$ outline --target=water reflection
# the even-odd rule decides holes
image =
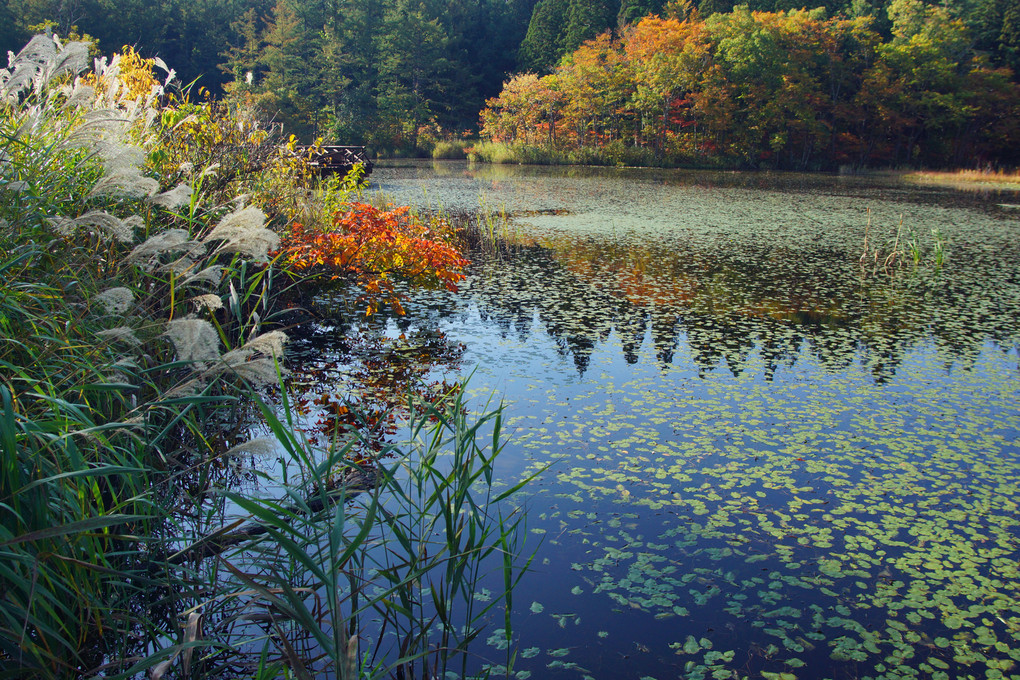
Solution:
[[[735,376],[761,358],[767,380],[780,365],[794,361],[803,342],[822,365],[839,372],[858,357],[879,383],[893,377],[906,352],[932,340],[945,367],[969,365],[989,339],[1005,349],[1018,345],[1014,319],[1020,294],[1020,245],[1014,237],[1017,216],[999,208],[1002,196],[953,195],[936,188],[912,188],[864,179],[790,175],[645,171],[586,168],[555,169],[444,164],[438,178],[428,166],[404,171],[398,179],[381,171],[382,188],[412,201],[416,191],[445,206],[501,205],[525,214],[517,222],[534,243],[516,248],[511,257],[476,259],[467,294],[439,313],[448,316],[470,299],[483,317],[525,338],[536,322],[584,377],[594,349],[616,332],[625,360],[632,365],[647,334],[662,365],[671,364],[681,340],[689,345],[701,374],[725,364]],[[934,230],[950,235],[946,266],[934,266]],[[881,260],[860,262],[866,228],[873,246],[884,248]],[[887,270],[879,264],[895,246],[904,265]],[[920,262],[915,266],[907,254],[912,247]]]
[[[779,366],[794,366],[802,346],[826,369],[837,373],[859,359],[879,384],[895,375],[904,357],[921,345],[933,341],[944,369],[969,367],[989,340],[1007,351],[1018,343],[1017,330],[1005,308],[1020,290],[1011,273],[991,268],[981,275],[954,265],[941,271],[902,269],[891,274],[865,275],[835,254],[827,268],[835,278],[815,287],[810,270],[786,267],[713,263],[706,252],[687,259],[693,266],[671,263],[658,272],[628,264],[622,267],[602,248],[560,242],[553,245],[534,245],[513,250],[513,255],[476,261],[462,295],[430,310],[428,317],[467,319],[473,305],[482,320],[523,343],[538,329],[554,341],[560,355],[570,359],[582,379],[595,349],[614,337],[627,364],[637,364],[640,346],[649,338],[657,359],[663,367],[672,363],[680,343],[687,345],[701,377],[723,365],[736,377],[753,366],[769,381]],[[627,250],[636,262],[663,261],[632,245]],[[406,326],[415,317],[399,321]]]

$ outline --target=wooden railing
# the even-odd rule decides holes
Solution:
[[[362,164],[366,175],[370,174],[374,164],[368,156],[364,146],[335,146],[331,145],[315,147],[301,146],[296,147],[295,151],[309,159],[308,165],[319,174],[323,176],[336,173],[346,174],[358,163]]]

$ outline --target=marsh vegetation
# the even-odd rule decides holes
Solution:
[[[160,65],[129,50],[89,66],[88,44],[39,35],[0,72],[0,541],[0,676],[14,678],[133,677],[427,677],[462,667],[467,647],[509,599],[520,572],[521,516],[501,501],[518,487],[493,488],[495,462],[502,445],[498,405],[473,417],[464,410],[460,385],[394,392],[385,411],[402,406],[401,429],[373,439],[364,414],[351,418],[346,428],[299,426],[288,392],[299,379],[314,380],[313,372],[292,375],[284,346],[308,312],[297,305],[305,291],[317,286],[342,286],[350,295],[350,314],[397,304],[390,277],[419,286],[454,286],[463,264],[442,219],[425,221],[404,209],[360,204],[358,176],[318,183],[295,148],[246,109],[190,100],[187,93],[153,77]],[[481,573],[500,572],[503,584],[481,599],[472,587]]]

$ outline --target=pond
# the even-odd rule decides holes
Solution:
[[[466,380],[478,409],[493,397],[504,402],[509,440],[497,470],[507,484],[549,466],[518,500],[526,509],[533,569],[514,592],[513,635],[520,648],[513,670],[519,678],[987,678],[1020,677],[1020,329],[1020,213],[1017,194],[953,191],[872,178],[614,169],[479,166],[448,162],[376,166],[372,186],[401,205],[509,212],[513,244],[487,254],[479,251],[459,292],[421,291],[408,297],[405,317],[366,321],[379,334],[436,344],[429,380]],[[498,665],[503,657],[498,633],[472,651]]]

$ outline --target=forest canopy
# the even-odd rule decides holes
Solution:
[[[649,17],[623,29],[618,40],[607,33],[581,44],[547,76],[526,73],[513,76],[482,113],[484,137],[510,145],[544,147],[549,152],[596,151],[599,159],[623,162],[823,169],[839,166],[919,164],[934,166],[1016,162],[1020,135],[1020,92],[1011,69],[997,66],[977,46],[967,25],[946,8],[926,5],[918,0],[893,0],[889,7],[890,33],[885,38],[871,16],[827,18],[825,9],[764,12],[742,6],[701,19],[696,13],[688,19]]]
[[[555,95],[556,103],[544,101],[559,118],[551,130],[517,127],[530,140],[542,134],[556,143],[585,149],[610,141],[652,153],[658,163],[672,154],[682,160],[702,153],[732,162],[811,167],[867,159],[872,162],[972,163],[975,153],[987,161],[1016,162],[1015,138],[1003,120],[1012,115],[1020,56],[1020,6],[1013,0],[811,0],[753,0],[739,5],[731,0],[203,0],[120,0],[0,0],[0,44],[15,53],[30,35],[47,25],[60,35],[93,39],[99,52],[121,51],[128,44],[144,57],[159,57],[176,68],[179,82],[211,96],[244,98],[303,141],[370,144],[377,152],[426,153],[441,139],[478,134],[486,101],[531,86],[531,77]],[[570,116],[591,102],[569,100],[575,87],[591,87],[591,77],[610,89],[598,96],[601,110],[581,129]],[[659,54],[638,69],[633,66],[657,49],[655,41],[682,41],[686,66]],[[486,110],[486,129],[493,134],[496,117],[507,113],[497,104]],[[718,127],[725,119],[742,123],[724,135]],[[670,84],[671,68],[690,71]],[[756,69],[764,69],[758,81],[741,79]],[[777,130],[783,120],[794,123],[785,133]],[[709,66],[694,73],[696,58]],[[757,105],[751,121],[740,117]]]

